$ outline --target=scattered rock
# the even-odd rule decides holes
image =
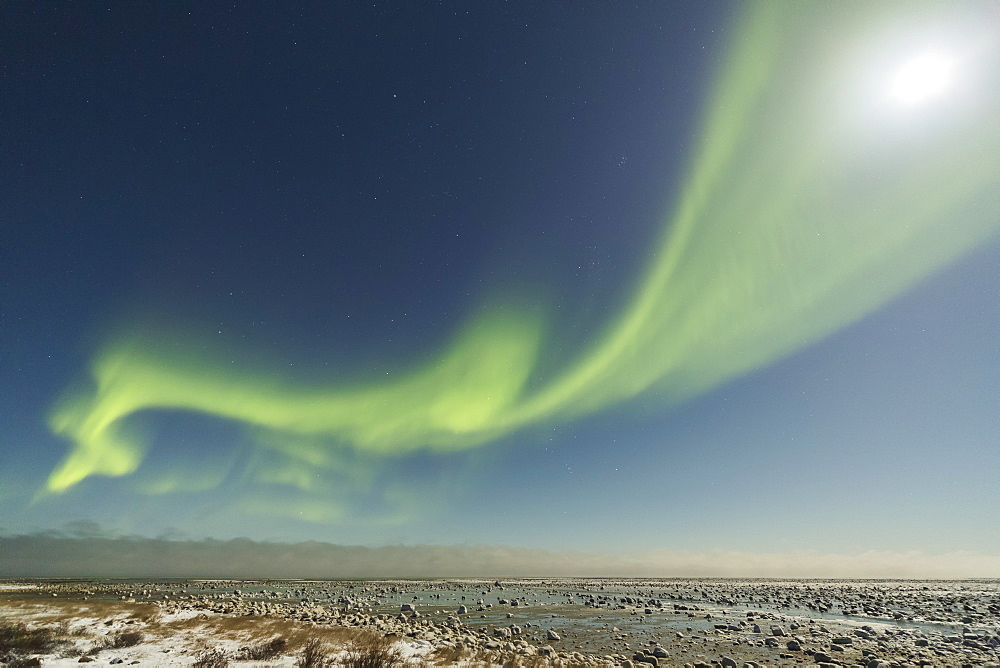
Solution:
[[[652,665],[653,666],[658,666],[659,664],[658,660],[656,657],[640,652],[636,652],[632,657],[632,661],[635,663]]]

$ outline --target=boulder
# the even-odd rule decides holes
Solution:
[[[659,665],[658,659],[650,655],[645,654],[641,652],[636,652],[632,657],[632,661],[636,664],[645,664],[655,666]]]

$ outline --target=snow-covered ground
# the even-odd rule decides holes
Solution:
[[[294,667],[301,651],[298,647],[289,648],[290,653],[268,660],[236,660],[232,658],[243,648],[269,639],[274,636],[255,636],[245,631],[234,631],[216,623],[224,619],[223,615],[204,611],[188,610],[159,614],[146,621],[131,615],[119,613],[103,618],[86,616],[67,618],[67,609],[37,603],[29,607],[12,608],[0,605],[0,621],[25,623],[32,627],[57,626],[69,642],[52,654],[39,656],[46,667],[80,667],[81,658],[104,638],[123,632],[140,632],[144,639],[133,647],[102,649],[93,655],[95,665],[104,665],[191,666],[200,654],[208,650],[219,650],[229,656],[230,666]],[[434,648],[428,641],[408,640],[396,642],[396,647],[404,661],[418,663],[431,654]],[[329,649],[329,658],[335,660],[347,656],[344,648]]]

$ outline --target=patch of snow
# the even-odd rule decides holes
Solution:
[[[180,609],[175,611],[167,613],[162,613],[158,620],[162,623],[168,623],[178,621],[182,621],[199,617],[207,619],[210,617],[222,617],[221,613],[206,610],[184,609]]]

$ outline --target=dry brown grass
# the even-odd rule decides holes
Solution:
[[[20,618],[38,618],[49,624],[66,625],[83,618],[94,618],[112,621],[117,620],[127,624],[136,623],[147,624],[159,617],[161,613],[160,609],[152,604],[142,603],[129,603],[113,601],[62,601],[55,599],[43,602],[2,600],[2,609],[12,616]]]
[[[42,665],[36,660],[27,657],[32,654],[46,654],[70,642],[62,636],[57,629],[50,627],[36,627],[17,622],[0,622],[0,661],[7,666],[23,666]]]
[[[142,642],[144,638],[143,634],[138,631],[121,631],[110,636],[110,647],[115,648],[124,648],[136,646]]]
[[[480,649],[474,652],[467,648],[463,647],[441,647],[434,651],[427,660],[429,664],[442,666],[453,665],[460,662],[467,662],[475,665],[487,662],[487,654]]]
[[[260,660],[268,660],[276,658],[285,652],[287,646],[287,642],[282,636],[276,636],[268,640],[263,640],[248,646],[243,647],[235,653],[234,658],[241,661]]]
[[[332,654],[337,653],[338,662],[353,668],[387,668],[404,664],[402,657],[393,641],[371,631],[337,626],[327,626],[268,616],[235,616],[200,613],[184,619],[171,619],[157,606],[147,603],[132,603],[123,601],[37,600],[11,601],[0,601],[0,611],[7,617],[46,628],[44,637],[59,639],[66,644],[57,649],[61,656],[97,654],[106,649],[129,647],[170,637],[186,648],[201,667],[210,668],[227,665],[231,661],[270,661],[282,655],[297,655],[298,665],[325,668],[333,663]],[[239,651],[223,651],[224,643],[240,646]],[[45,645],[37,654],[52,653],[54,646]]]
[[[348,668],[390,668],[403,665],[403,657],[393,639],[369,631],[356,631],[343,653],[336,661],[329,656],[333,649],[317,637],[311,637],[304,645],[296,663],[299,668],[325,668],[338,664]]]
[[[157,620],[157,626],[174,630],[194,629],[209,626],[214,630],[232,637],[244,634],[257,638],[278,635],[283,637],[296,636],[298,642],[304,642],[309,635],[321,634],[326,635],[326,631],[337,631],[338,629],[347,633],[339,633],[349,640],[349,630],[342,627],[329,627],[315,626],[310,623],[291,620],[276,616],[263,616],[257,615],[235,616],[205,613],[194,617],[169,621]]]
[[[207,650],[203,651],[197,655],[193,664],[193,668],[227,668],[229,665],[229,658],[225,651],[217,648]]]
[[[31,627],[23,623],[9,623],[5,622],[0,625],[0,653],[14,652],[21,653],[40,653],[48,651],[54,647],[58,641],[54,630],[46,627],[38,628]]]
[[[347,668],[388,668],[399,665],[403,662],[402,656],[394,641],[381,635],[369,632],[362,632],[355,637],[349,646],[346,657],[342,663]]]
[[[310,638],[304,645],[296,663],[297,668],[325,668],[333,664],[332,660],[328,656],[329,646],[322,642],[316,638]]]

